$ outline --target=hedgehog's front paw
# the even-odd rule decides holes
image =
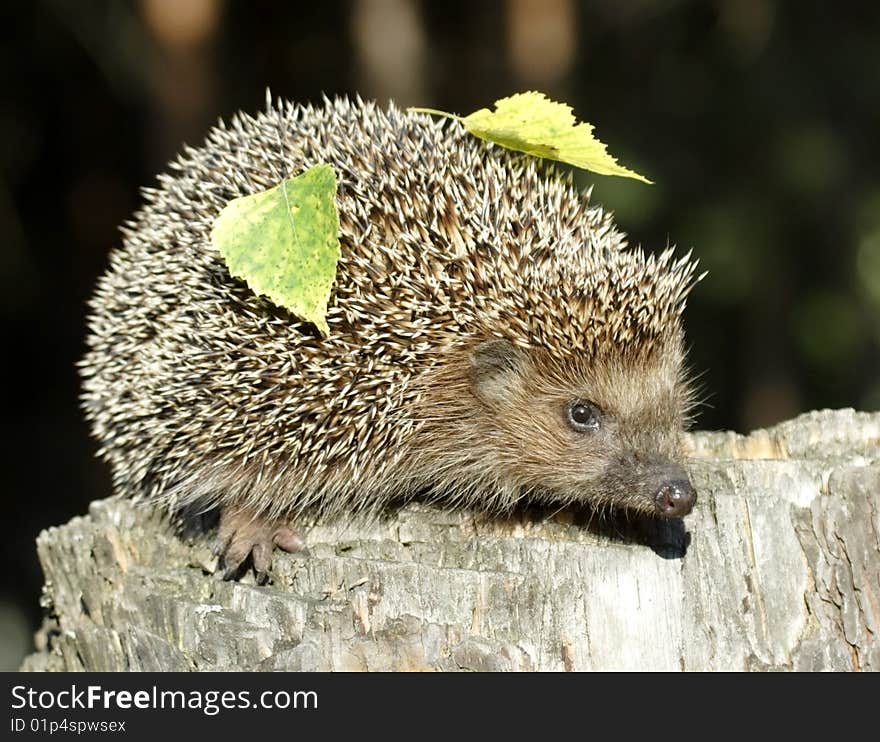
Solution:
[[[250,556],[258,583],[263,584],[268,581],[268,574],[271,566],[273,550],[277,547],[289,553],[297,552],[308,553],[303,537],[285,523],[262,516],[249,509],[225,507],[221,513],[218,533],[214,551],[221,557],[224,569],[224,579],[236,579],[240,574]]]

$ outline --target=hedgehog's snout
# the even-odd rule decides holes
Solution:
[[[681,466],[673,464],[665,468],[662,474],[660,484],[652,498],[658,515],[667,518],[678,518],[688,514],[692,509],[696,501],[696,492],[692,485],[686,472]]]

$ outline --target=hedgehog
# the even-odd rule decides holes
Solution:
[[[276,547],[289,552],[305,548],[297,525],[305,516],[347,519],[375,513],[412,497],[501,514],[527,503],[609,509],[675,519],[689,513],[697,496],[682,463],[681,439],[694,398],[686,366],[682,315],[690,289],[700,278],[689,254],[676,259],[671,248],[653,255],[631,247],[608,215],[556,165],[478,140],[457,123],[345,97],[304,106],[269,98],[264,112],[219,122],[199,149],[187,147],[154,188],[143,189],[144,206],[123,227],[123,245],[115,250],[91,300],[86,354],[81,363],[83,411],[112,471],[114,493],[169,507],[219,510],[218,551],[230,576],[252,566],[258,576],[267,576]],[[319,163],[329,163],[336,172],[341,256],[327,312],[327,337],[231,276],[210,238],[214,220],[229,200],[264,190]]]

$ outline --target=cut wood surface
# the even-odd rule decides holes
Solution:
[[[276,554],[271,585],[259,586],[248,576],[237,582],[223,581],[210,550],[210,534],[183,535],[152,510],[114,498],[92,503],[88,515],[42,532],[36,542],[46,581],[42,601],[48,615],[24,670],[792,670],[880,670],[880,413],[818,411],[744,437],[731,433],[695,433],[688,436],[689,466],[700,500],[684,522],[600,518],[577,512],[525,511],[506,518],[411,504],[372,524],[317,524],[306,530],[309,556]]]

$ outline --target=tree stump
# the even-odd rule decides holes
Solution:
[[[249,576],[237,582],[222,581],[205,534],[183,535],[155,511],[114,498],[92,503],[88,515],[42,532],[36,542],[46,580],[42,602],[48,613],[33,653],[23,667],[32,670],[880,670],[880,413],[818,411],[744,437],[733,433],[695,433],[688,436],[689,466],[700,499],[684,522],[601,517],[581,512],[522,511],[507,519],[413,503],[370,524],[315,524],[306,531],[310,556],[276,554],[271,585],[257,586]]]

